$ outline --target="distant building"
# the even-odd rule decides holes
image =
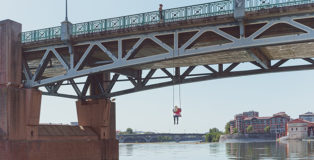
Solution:
[[[258,117],[259,115],[259,113],[255,111],[250,111],[248,112],[244,112],[241,114],[239,114],[235,115],[234,120],[230,121],[230,131],[231,135],[233,133],[233,129],[236,128],[238,129],[238,133],[243,133],[245,129],[244,120],[245,118],[249,118]]]
[[[78,126],[78,122],[71,122],[70,125],[73,126]]]
[[[248,112],[243,112],[243,116],[246,117],[259,117],[259,113],[255,111],[250,111]]]
[[[289,122],[288,123],[288,133],[287,135],[289,139],[302,139],[310,137],[314,137],[314,123],[312,122],[307,121],[302,119],[296,119]]]
[[[290,117],[284,112],[280,112],[275,114],[271,117],[259,117],[259,116],[258,112],[252,111],[248,112],[244,112],[240,114],[235,115],[235,119],[231,121],[230,122],[230,132],[232,135],[234,128],[237,128],[239,133],[246,134],[247,134],[247,128],[252,125],[252,131],[249,133],[265,133],[265,129],[268,125],[269,127],[269,132],[273,134],[276,134],[281,136],[286,135],[287,123],[290,119]]]
[[[309,112],[299,115],[299,118],[310,122],[314,122],[314,113],[312,112]]]
[[[271,117],[271,121],[270,132],[273,133],[279,133],[282,137],[282,135],[286,135],[287,133],[286,134],[287,128],[287,124],[290,120],[290,116],[289,116],[284,112],[280,112],[275,114]]]

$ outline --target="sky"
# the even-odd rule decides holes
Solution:
[[[173,125],[172,108],[172,87],[167,87],[120,96],[116,97],[116,116],[117,130],[125,131],[127,127],[137,131],[170,132],[175,133],[182,132],[187,133],[206,132],[211,128],[216,127],[222,130],[227,122],[233,119],[234,115],[245,111],[254,110],[259,112],[261,116],[270,116],[278,112],[284,111],[293,118],[297,118],[299,114],[314,110],[313,104],[314,100],[314,71],[301,71],[295,72],[276,73],[214,80],[181,85],[182,109],[183,116],[180,120],[179,125]],[[69,19],[72,23],[76,23],[95,20],[140,13],[157,10],[161,2],[165,8],[172,8],[195,4],[211,2],[207,0],[108,0],[95,0],[91,1],[77,0],[69,0]],[[64,19],[64,0],[0,0],[0,21],[6,19],[10,19],[21,23],[24,31],[34,30],[48,27],[59,26]],[[75,100],[53,97],[43,96],[41,110],[40,123],[61,123],[66,124],[77,121]],[[178,104],[178,86],[175,86],[176,104]],[[298,63],[298,60],[292,60],[292,63]],[[64,91],[68,91],[66,87]]]

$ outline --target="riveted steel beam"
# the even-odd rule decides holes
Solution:
[[[251,48],[247,50],[247,51],[252,58],[265,69],[269,69],[271,65],[270,63],[270,59],[258,48]]]
[[[274,66],[268,69],[263,69],[241,70],[233,71],[233,69],[237,67],[238,63],[231,64],[229,67],[221,72],[213,72],[210,70],[207,72],[195,74],[191,74],[192,68],[195,68],[199,66],[192,66],[187,69],[184,73],[179,75],[181,81],[175,81],[171,80],[164,82],[159,82],[153,83],[148,85],[147,82],[151,79],[153,79],[152,75],[157,71],[152,69],[145,77],[142,82],[140,81],[141,85],[137,82],[136,82],[134,78],[128,77],[128,81],[129,81],[133,84],[133,88],[129,89],[124,89],[112,92],[112,87],[119,84],[119,79],[118,81],[119,74],[114,74],[107,88],[104,88],[102,92],[97,95],[91,95],[89,96],[85,94],[90,83],[89,78],[87,78],[84,88],[83,88],[81,96],[68,95],[64,94],[60,94],[55,91],[51,91],[54,86],[52,85],[48,87],[50,91],[47,92],[43,95],[47,95],[56,96],[70,98],[79,98],[83,99],[96,98],[106,98],[128,94],[141,91],[163,87],[170,86],[178,84],[183,84],[216,79],[233,77],[253,75],[270,73],[285,72],[291,71],[310,70],[314,70],[314,64],[306,65],[284,66],[283,68],[281,65],[288,60],[282,60],[277,62]],[[166,70],[165,68],[160,70]],[[60,84],[56,87],[60,87]],[[102,83],[101,81],[97,83]],[[251,62],[247,62],[248,64]],[[169,78],[168,77],[163,78]]]

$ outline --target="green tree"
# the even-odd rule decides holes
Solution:
[[[225,134],[230,134],[230,122],[228,122],[225,126]]]
[[[209,133],[213,133],[220,132],[218,128],[211,128],[209,131]]]
[[[208,131],[210,132],[205,135],[205,141],[208,142],[219,142],[220,137],[223,133],[216,128],[213,128]]]
[[[246,129],[247,133],[251,133],[253,130],[253,129],[252,125],[249,125]]]
[[[264,129],[265,134],[266,133],[270,133],[270,127],[268,126],[267,125]]]
[[[127,128],[126,131],[127,134],[133,134],[133,129],[129,128]]]
[[[233,134],[234,134],[238,133],[238,129],[237,128],[233,128]]]

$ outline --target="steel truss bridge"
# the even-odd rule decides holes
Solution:
[[[181,134],[163,133],[157,133],[155,134],[136,134],[118,135],[116,136],[120,143],[128,143],[127,139],[128,140],[132,142],[145,142],[149,143],[154,142],[160,142],[159,138],[165,138],[163,137],[169,138],[168,141],[182,142],[183,141],[205,141],[205,134],[199,134],[191,133]]]
[[[278,72],[306,70],[314,69],[314,47],[313,43],[314,37],[314,0],[227,0],[203,4],[163,10],[120,17],[75,24],[64,22],[62,26],[26,32],[22,33],[21,37],[22,41],[24,86],[28,88],[45,87],[43,94],[47,95],[78,99],[107,98],[155,88],[215,79]],[[60,88],[68,85],[72,86],[76,94],[62,93]],[[130,88],[114,90],[113,88],[126,82],[131,83]],[[288,63],[296,58],[300,63]]]

